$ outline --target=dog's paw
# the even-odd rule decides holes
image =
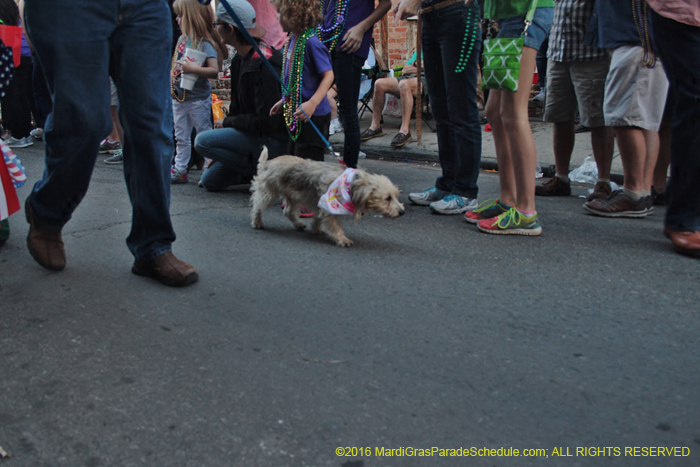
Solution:
[[[252,221],[251,225],[254,229],[258,229],[259,230],[264,229],[264,224],[261,222]]]
[[[306,225],[302,223],[298,224],[295,224],[295,227],[297,231],[302,231],[306,229]]]
[[[342,247],[348,247],[352,246],[354,242],[348,238],[346,236],[345,238],[337,239],[335,241],[337,246]]]

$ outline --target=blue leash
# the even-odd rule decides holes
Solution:
[[[281,78],[277,73],[268,60],[259,48],[256,41],[252,37],[244,26],[239,18],[230,6],[227,0],[220,0],[227,12],[235,22],[238,30],[242,33],[250,44],[262,59],[263,61],[272,73],[277,79],[281,87],[283,84]],[[307,119],[307,122],[310,123],[313,128],[321,139],[325,146],[332,149],[331,145],[327,139],[323,135],[303,109],[301,106],[299,108]],[[199,0],[199,3],[205,5],[209,5],[212,0]]]

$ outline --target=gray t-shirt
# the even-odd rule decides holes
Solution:
[[[207,78],[198,77],[193,89],[185,91],[185,101],[191,101],[202,100],[207,98],[211,98],[211,86]],[[211,43],[207,41],[202,41],[202,51],[206,54],[207,58],[216,58],[219,56]],[[178,96],[182,99],[183,90],[180,86],[178,79],[175,85],[175,90]],[[179,62],[182,58],[182,53],[178,53],[177,60]]]

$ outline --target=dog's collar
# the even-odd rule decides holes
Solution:
[[[338,215],[353,215],[355,212],[355,207],[352,201],[351,192],[351,185],[353,181],[359,179],[357,175],[356,169],[346,168],[343,173],[332,182],[327,192],[319,199],[318,206],[322,209],[331,214]]]

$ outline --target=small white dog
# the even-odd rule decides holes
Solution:
[[[280,156],[268,161],[268,152],[265,146],[259,159],[257,174],[252,181],[252,227],[263,230],[262,212],[273,202],[282,197],[284,201],[284,214],[299,231],[307,228],[298,216],[299,207],[305,206],[314,212],[312,231],[317,234],[325,232],[341,247],[351,246],[353,242],[345,236],[338,216],[318,207],[319,199],[328,191],[330,186],[344,173],[344,168],[339,164],[312,161],[293,156]],[[399,190],[386,176],[373,174],[357,169],[349,186],[349,196],[354,207],[355,219],[359,219],[364,212],[374,212],[393,219],[405,214],[404,205],[398,201]]]

